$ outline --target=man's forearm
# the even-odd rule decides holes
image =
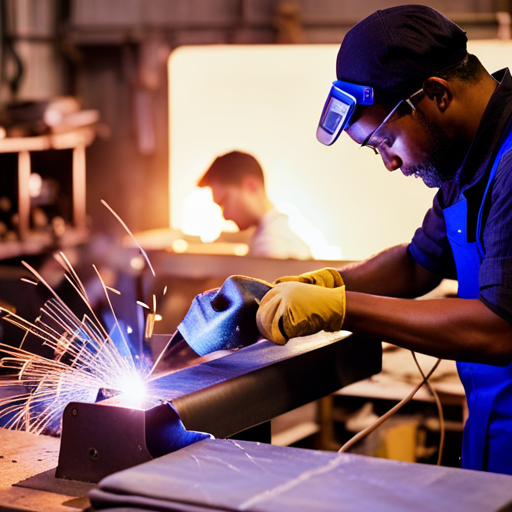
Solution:
[[[398,299],[353,292],[346,292],[346,314],[344,328],[360,334],[390,342],[405,348],[442,358],[499,365],[507,365],[512,359],[512,326],[493,312],[477,299],[450,299],[422,300]]]
[[[362,262],[339,269],[348,290],[385,296],[411,298],[423,295],[437,286],[442,279],[417,265],[407,251],[408,243],[387,249]]]

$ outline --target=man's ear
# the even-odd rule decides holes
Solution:
[[[249,175],[244,178],[243,182],[243,186],[251,192],[255,192],[259,190],[262,186],[261,180],[259,180],[256,176],[250,175]]]
[[[447,81],[441,78],[435,77],[431,77],[425,81],[423,85],[423,89],[427,97],[434,101],[439,109],[443,112],[448,108],[453,98],[453,92],[452,85]]]

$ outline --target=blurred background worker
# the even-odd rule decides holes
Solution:
[[[378,11],[356,25],[344,38],[337,59],[337,79],[333,84],[320,119],[316,138],[326,145],[333,144],[344,129],[353,141],[381,156],[386,169],[421,178],[428,187],[439,188],[431,207],[410,243],[391,247],[362,262],[338,271],[325,269],[310,275],[284,278],[263,298],[257,315],[261,333],[279,343],[285,343],[287,338],[309,334],[322,330],[335,331],[342,328],[436,357],[456,360],[459,376],[465,388],[469,412],[463,435],[462,464],[464,468],[512,474],[512,203],[512,78],[507,68],[490,75],[475,56],[468,53],[466,32],[435,9],[417,5],[405,5]],[[411,300],[434,289],[443,278],[458,279],[458,298]]]
[[[225,219],[233,221],[241,231],[254,227],[255,231],[249,243],[249,256],[262,257],[304,259],[312,258],[311,250],[307,243],[290,228],[288,216],[280,211],[271,203],[266,194],[263,170],[256,158],[249,154],[238,151],[234,151],[217,157],[198,183],[198,187],[211,187],[214,202],[220,206]]]

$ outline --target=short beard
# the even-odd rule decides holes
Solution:
[[[453,154],[450,148],[451,144],[445,133],[437,126],[432,123],[423,113],[417,110],[417,120],[425,129],[426,135],[430,148],[428,160],[423,164],[410,168],[406,169],[406,173],[422,179],[427,187],[432,188],[438,188],[455,178],[458,170],[458,166],[449,155]]]
[[[444,184],[454,179],[456,172],[450,173],[440,171],[439,168],[431,164],[425,164],[427,165],[417,166],[408,170],[411,176],[422,179],[426,186],[430,188],[439,188]]]

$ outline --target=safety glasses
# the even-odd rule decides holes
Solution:
[[[334,81],[332,86],[322,112],[316,135],[318,140],[325,145],[331,145],[336,141],[340,134],[348,125],[357,105],[373,105],[374,93],[372,87],[363,86],[341,81]]]
[[[377,153],[379,148],[387,139],[384,134],[384,127],[411,113],[416,110],[415,101],[418,102],[423,98],[425,94],[423,88],[421,88],[409,97],[400,101],[391,111],[377,128],[377,129],[370,133],[366,139],[362,142],[361,147],[368,147],[372,149]]]

